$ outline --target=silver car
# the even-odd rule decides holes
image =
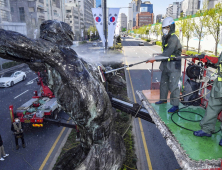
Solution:
[[[140,42],[139,45],[140,46],[144,46],[144,42]]]
[[[22,71],[17,71],[15,72],[8,72],[3,74],[0,79],[0,87],[8,87],[12,86],[17,83],[21,81],[24,81],[26,78],[26,73]]]

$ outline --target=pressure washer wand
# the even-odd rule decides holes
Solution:
[[[128,65],[126,65],[126,66],[111,70],[105,72],[105,74],[106,74],[120,70],[126,68],[134,66],[140,64],[147,62],[151,62],[158,61],[166,60],[170,57],[164,57],[160,56],[162,57],[154,57],[147,60],[132,64]]]

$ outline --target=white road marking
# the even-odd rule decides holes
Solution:
[[[33,79],[26,83],[28,84],[25,85],[33,84],[33,81],[39,77],[37,77]]]
[[[158,80],[155,81],[158,82]]]
[[[149,72],[152,72],[150,71],[152,70],[148,69]]]
[[[15,99],[27,92],[30,90],[26,90],[26,91],[22,93],[14,98]]]

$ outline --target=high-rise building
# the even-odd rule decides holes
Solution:
[[[181,3],[181,7],[180,12],[184,13],[183,14],[183,16],[192,15],[194,15],[200,8],[200,0],[183,0]],[[210,0],[209,3],[210,6],[214,4],[215,1],[212,1]],[[209,6],[208,7],[209,9]]]
[[[131,8],[128,8],[128,19],[127,17],[128,20],[127,29],[132,29],[135,25],[136,27],[136,16],[139,12],[137,10],[136,2],[135,1],[131,1],[133,2],[129,3],[129,7]]]
[[[136,11],[134,12],[140,12],[140,6],[142,2],[140,1],[142,0],[132,0],[132,2],[135,2],[136,6]]]
[[[178,2],[172,2],[174,3],[169,5],[169,6],[166,10],[166,17],[172,17],[174,19],[178,18],[180,15],[180,3]]]
[[[84,28],[83,13],[80,8],[79,2],[77,2],[73,0],[72,3],[70,0],[69,3],[65,3],[66,14],[65,21],[66,23],[70,25],[74,34],[74,40],[82,40],[83,36]]]
[[[140,12],[148,12],[153,13],[153,4],[150,3],[150,1],[146,1],[143,3],[141,3],[140,8]]]
[[[120,28],[121,31],[123,28],[127,28],[127,17],[125,13],[120,13],[118,17],[118,24]]]
[[[90,26],[94,26],[95,25],[94,20],[92,13],[91,7],[92,8],[96,7],[95,6],[95,1],[93,0],[78,0],[80,5],[80,9],[83,11],[84,21],[84,29],[85,31],[83,32],[86,32]]]
[[[156,23],[160,23],[162,18],[162,14],[158,14],[156,17]]]
[[[208,0],[208,9],[213,8],[214,8],[217,3],[222,2],[222,0]]]
[[[3,21],[11,21],[10,6],[9,0],[0,0],[0,23]]]

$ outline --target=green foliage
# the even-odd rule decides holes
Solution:
[[[95,36],[95,31],[97,36],[98,34],[98,30],[97,32],[96,26],[90,26],[88,30],[87,31],[88,35],[90,36]],[[90,35],[90,33],[92,30],[92,34]]]
[[[23,63],[12,61],[14,62],[9,62],[2,64],[2,68],[5,69],[10,68],[17,65],[21,64]]]
[[[194,55],[199,54],[197,55],[202,54],[194,51],[186,51],[186,55]]]
[[[162,42],[158,41],[156,41],[156,45],[162,46]]]
[[[126,28],[122,28],[122,32],[125,32],[126,30]]]
[[[121,36],[119,35],[116,40],[118,42],[116,43],[121,43]]]
[[[84,41],[79,42],[79,44],[84,44],[88,42],[84,40]]]
[[[117,43],[117,45],[115,45],[115,49],[120,49],[121,51],[122,47],[121,43]],[[114,45],[113,47],[109,47],[109,49],[114,50]]]
[[[93,40],[89,39],[90,42]]]
[[[215,5],[215,8],[212,8],[208,10],[206,10],[204,14],[205,26],[206,27],[208,32],[214,37],[215,41],[215,55],[217,55],[217,44],[219,43],[220,39],[220,26],[222,26],[222,22],[220,18],[222,17],[222,4],[220,3],[219,3]]]

